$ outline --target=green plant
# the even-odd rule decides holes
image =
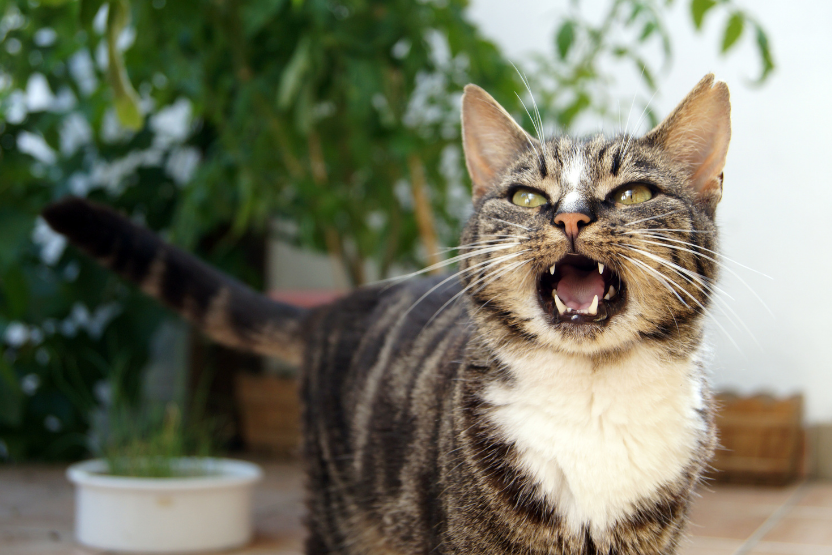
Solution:
[[[657,90],[661,75],[669,69],[673,59],[673,44],[671,32],[664,20],[665,12],[674,4],[674,0],[611,0],[600,10],[590,13],[579,0],[572,0],[554,36],[554,55],[537,55],[532,58],[529,75],[530,86],[542,107],[552,116],[551,124],[568,132],[580,116],[621,125],[621,107],[637,116],[642,113],[651,127],[659,123],[651,107],[651,101]],[[751,14],[737,6],[733,0],[691,0],[689,5],[692,24],[698,30],[702,29],[706,16],[712,19],[721,15],[725,20],[720,52],[725,56],[735,47],[746,28],[753,28],[755,45],[761,66],[757,83],[763,83],[774,68],[768,37],[760,24]],[[615,98],[611,92],[622,77],[640,76],[643,89],[634,92],[628,84],[630,99]]]
[[[108,475],[137,477],[160,478],[195,476],[203,476],[210,472],[209,465],[203,462],[214,453],[209,427],[184,423],[179,407],[170,402],[161,410],[148,409],[146,405],[139,410],[113,409],[108,420],[108,435],[100,454],[107,461]],[[181,460],[187,456],[190,464],[183,465]]]

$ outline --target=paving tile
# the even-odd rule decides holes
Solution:
[[[829,521],[829,525],[832,526],[832,507],[803,506],[797,505],[790,510],[789,515],[793,517],[800,517],[820,519],[824,519]]]
[[[728,501],[736,503],[749,503],[779,506],[789,500],[798,488],[799,483],[781,487],[763,486],[748,486],[729,484],[708,484],[698,487],[696,493],[702,501]]]
[[[760,542],[746,555],[832,555],[832,549],[827,546],[806,545],[775,542]]]
[[[96,551],[75,545],[72,533],[73,517],[73,491],[61,467],[27,466],[23,467],[0,467],[0,552],[4,555],[102,555]],[[772,514],[795,493],[796,487],[774,488],[714,485],[701,489],[692,510],[691,538],[683,542],[678,555],[734,555],[746,539]],[[254,459],[264,470],[264,480],[256,487],[254,496],[255,540],[243,549],[224,552],[230,555],[301,555],[304,536],[303,522],[303,474],[296,462],[278,462]],[[799,501],[748,555],[832,555],[832,483],[808,484]]]
[[[832,483],[827,482],[816,483],[808,484],[806,493],[802,496],[797,505],[802,506],[808,506],[832,508]]]
[[[739,540],[731,540],[719,538],[714,538],[702,536],[695,536],[687,540],[682,542],[677,555],[733,555],[742,544],[743,542]]]
[[[745,540],[759,528],[777,509],[779,505],[768,505],[731,501],[729,497],[720,497],[720,499],[704,498],[694,503],[691,513],[691,521],[687,531],[694,536],[739,540]]]
[[[829,555],[832,555],[832,519],[828,515],[812,516],[804,511],[796,511],[792,509],[760,540],[764,541],[823,546],[827,548]]]

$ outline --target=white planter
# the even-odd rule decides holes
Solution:
[[[227,549],[240,546],[250,541],[252,533],[252,508],[251,495],[253,484],[263,476],[259,466],[247,462],[225,459],[212,459],[208,462],[211,475],[202,477],[174,478],[137,478],[105,475],[107,466],[104,460],[91,460],[71,465],[67,471],[67,478],[76,485],[75,536],[81,544],[100,549],[127,552],[189,552]],[[182,459],[183,467],[193,463],[192,459]]]

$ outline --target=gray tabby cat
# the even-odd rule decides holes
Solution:
[[[729,89],[707,75],[666,120],[644,137],[558,137],[542,143],[531,137],[480,87],[466,86],[462,109],[464,149],[473,185],[474,212],[462,236],[461,272],[447,284],[436,279],[362,288],[323,309],[305,310],[268,300],[102,206],[70,198],[46,208],[46,221],[87,252],[185,316],[220,343],[279,357],[303,359],[304,455],[308,473],[308,554],[673,554],[682,538],[692,492],[715,446],[713,403],[701,362],[703,323],[717,271],[715,214],[730,135]]]

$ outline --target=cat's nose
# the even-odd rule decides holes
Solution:
[[[569,239],[573,243],[578,236],[582,228],[584,227],[592,221],[590,217],[586,214],[578,212],[569,212],[565,213],[559,213],[554,218],[554,224],[562,228]]]

